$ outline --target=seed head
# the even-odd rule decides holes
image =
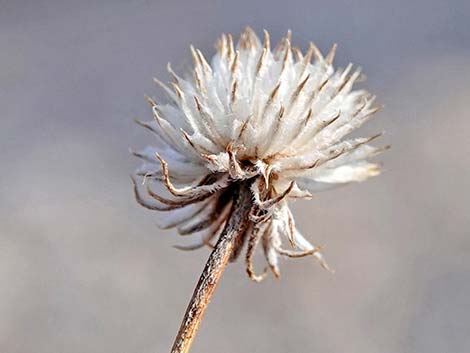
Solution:
[[[260,240],[267,263],[274,274],[279,277],[278,260],[280,256],[291,257],[314,256],[324,268],[328,268],[319,250],[303,237],[297,228],[288,202],[298,198],[310,198],[314,193],[337,185],[361,181],[379,174],[379,166],[367,160],[387,148],[372,147],[369,143],[381,134],[365,138],[344,139],[381,109],[373,104],[375,97],[364,90],[353,90],[353,85],[361,76],[361,72],[350,64],[344,69],[334,69],[332,65],[337,45],[324,57],[312,42],[305,54],[291,45],[291,32],[271,51],[269,33],[265,30],[263,43],[251,29],[246,28],[235,46],[231,35],[222,35],[216,44],[217,51],[209,64],[200,50],[190,47],[195,69],[183,78],[179,76],[168,66],[172,81],[169,86],[155,80],[168,97],[167,103],[157,104],[152,98],[148,98],[154,118],[152,122],[137,122],[156,136],[155,145],[135,154],[144,161],[136,175],[144,177],[147,198],[134,181],[136,198],[141,205],[151,210],[170,211],[162,227],[167,228],[176,227],[180,235],[193,234],[196,240],[192,247],[179,247],[186,250],[211,245],[220,233],[232,211],[233,195],[241,183],[249,183],[252,194],[252,204],[246,232],[237,242],[231,259],[236,259],[247,242],[246,259],[247,273],[255,282],[263,279],[266,273],[255,275],[251,259]],[[167,188],[168,196],[162,196],[153,189],[158,183]]]

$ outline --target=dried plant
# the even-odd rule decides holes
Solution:
[[[195,240],[194,245],[180,249],[194,249],[205,246],[213,249],[197,285],[172,349],[173,353],[188,352],[205,309],[227,263],[236,260],[246,243],[245,263],[248,276],[256,282],[263,280],[269,267],[275,276],[279,276],[279,257],[293,258],[311,256],[328,269],[319,247],[309,243],[296,227],[288,202],[297,198],[311,198],[313,193],[337,185],[360,181],[379,174],[379,166],[366,160],[387,148],[372,147],[369,143],[381,134],[365,138],[343,139],[381,108],[373,106],[374,97],[364,90],[352,90],[354,82],[360,78],[360,69],[353,70],[351,65],[335,71],[332,65],[337,45],[324,57],[312,42],[306,54],[291,45],[291,32],[271,51],[269,33],[265,31],[263,44],[251,29],[246,28],[235,46],[231,35],[222,35],[217,44],[217,52],[209,65],[200,51],[191,47],[195,68],[188,77],[181,78],[168,65],[173,90],[158,80],[154,80],[168,96],[168,103],[158,104],[148,97],[155,121],[138,123],[156,136],[155,146],[134,154],[145,161],[136,174],[142,177],[146,190],[145,197],[133,178],[136,200],[149,210],[169,211],[162,228],[176,227],[181,235],[193,234]],[[268,267],[260,274],[255,274],[252,259],[260,242]],[[154,189],[162,184],[169,195],[163,196]]]

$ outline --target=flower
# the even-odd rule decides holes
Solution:
[[[154,117],[154,122],[137,122],[156,136],[155,146],[134,154],[145,161],[136,174],[145,177],[147,195],[154,200],[146,199],[134,181],[134,188],[137,201],[150,210],[170,211],[162,228],[176,227],[181,235],[194,234],[197,240],[194,246],[179,248],[192,249],[208,245],[220,234],[232,211],[234,192],[240,183],[249,183],[252,195],[252,202],[247,229],[237,242],[231,258],[236,258],[247,242],[246,267],[248,275],[255,281],[261,281],[267,273],[256,275],[251,261],[260,240],[267,263],[275,275],[279,276],[278,257],[291,257],[314,256],[322,266],[329,269],[318,248],[307,241],[297,228],[288,201],[300,198],[310,198],[315,192],[346,183],[362,181],[379,174],[379,166],[367,160],[386,149],[368,145],[381,134],[365,138],[344,138],[372,117],[380,108],[373,105],[375,97],[364,90],[353,90],[353,85],[361,76],[360,69],[353,70],[353,66],[335,70],[332,65],[337,45],[324,57],[312,42],[305,54],[291,45],[291,33],[282,39],[275,49],[271,51],[269,33],[264,30],[264,42],[260,41],[252,29],[246,28],[235,46],[231,35],[222,35],[217,44],[217,51],[209,64],[200,51],[191,47],[194,69],[189,76],[180,77],[168,66],[172,79],[172,89],[158,80],[154,80],[167,95],[167,103],[157,104],[152,98],[148,98]],[[153,184],[161,184],[169,191],[169,196],[162,196],[153,189]]]

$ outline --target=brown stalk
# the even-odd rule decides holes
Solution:
[[[248,218],[251,207],[251,193],[249,187],[249,183],[241,183],[235,192],[232,211],[221,235],[214,249],[208,259],[189,303],[181,325],[170,353],[188,353],[191,346],[197,330],[214,291],[231,256],[238,236],[242,235],[245,231],[249,222]]]

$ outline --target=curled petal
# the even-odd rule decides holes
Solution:
[[[315,249],[303,236],[296,228],[294,232],[294,237],[295,241],[299,248],[305,251],[311,251]],[[328,271],[334,273],[334,270],[331,269],[325,260],[323,256],[319,251],[315,251],[312,255],[313,255],[323,268]]]
[[[178,227],[178,233],[181,235],[187,235],[201,231],[212,226],[222,214],[223,215],[226,208],[230,206],[230,200],[222,196],[217,199],[213,201],[211,207],[206,208],[199,216],[194,218]]]
[[[260,208],[265,210],[268,209],[282,201],[292,190],[294,187],[295,183],[296,182],[292,181],[286,190],[277,196],[273,198],[269,199],[265,201],[260,201],[258,205]]]
[[[201,194],[197,196],[190,198],[186,198],[178,200],[172,200],[165,198],[162,197],[150,189],[150,188],[147,183],[147,191],[150,196],[163,204],[167,205],[168,209],[176,209],[188,206],[189,205],[196,203],[198,203],[207,199],[213,195],[212,193]]]
[[[221,213],[220,215],[212,225],[208,228],[202,231],[197,235],[198,239],[194,244],[190,245],[174,245],[174,247],[180,250],[187,251],[194,250],[204,247],[202,246],[207,246],[211,248],[214,248],[210,241],[221,233],[224,227],[231,210],[231,206],[227,206]]]
[[[198,204],[191,204],[186,207],[179,210],[176,210],[169,214],[164,218],[164,221],[159,223],[158,227],[161,229],[169,229],[175,227],[179,225],[187,222],[197,216],[214,202],[208,201],[210,202],[202,202]]]
[[[229,185],[229,179],[227,175],[223,175],[220,179],[211,184],[205,185],[193,186],[189,186],[182,188],[176,188],[171,182],[169,176],[167,163],[163,160],[157,152],[156,156],[161,163],[163,179],[165,185],[171,194],[178,196],[195,197],[201,195],[208,194],[212,193]]]
[[[278,254],[276,250],[276,247],[280,246],[280,242],[279,235],[274,227],[270,224],[266,231],[262,236],[262,243],[265,256],[267,262],[272,271],[276,278],[280,278],[280,272],[278,262]]]
[[[156,200],[161,203],[166,205],[173,206],[187,205],[191,203],[195,203],[192,201],[199,202],[204,200],[207,198],[213,194],[208,193],[204,195],[200,195],[196,197],[190,198],[184,198],[177,200],[173,200],[166,198],[163,197],[159,195],[154,191],[151,188],[149,183],[147,183],[147,187],[146,187],[148,195],[149,195]]]
[[[299,258],[308,256],[313,255],[321,250],[323,248],[320,246],[318,246],[310,250],[300,251],[296,251],[285,249],[279,246],[280,247],[276,247],[276,251],[280,254],[288,257],[295,258]]]
[[[256,282],[261,282],[266,278],[267,274],[267,269],[266,267],[261,275],[257,275],[254,271],[253,258],[255,251],[260,239],[263,235],[264,231],[266,230],[266,226],[254,226],[252,231],[249,236],[247,249],[245,261],[246,265],[246,271],[250,279]]]
[[[168,211],[183,207],[185,206],[184,204],[168,206],[165,206],[152,203],[149,202],[143,198],[139,191],[139,189],[135,180],[132,176],[131,179],[133,183],[133,189],[135,198],[138,203],[145,208],[150,209],[148,210],[163,211]]]

